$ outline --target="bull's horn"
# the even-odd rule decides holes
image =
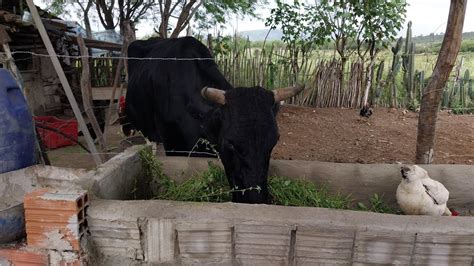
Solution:
[[[201,90],[201,94],[204,98],[208,100],[216,103],[221,105],[225,105],[226,102],[225,97],[225,91],[213,88],[208,87],[206,86]]]
[[[275,102],[283,101],[284,100],[292,97],[296,95],[301,92],[304,88],[304,86],[300,85],[297,86],[282,88],[274,90],[273,91],[275,99]]]

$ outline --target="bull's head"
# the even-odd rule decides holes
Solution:
[[[201,92],[204,98],[221,106],[212,115],[212,120],[209,124],[208,135],[212,135],[213,141],[217,143],[219,154],[225,169],[230,186],[237,191],[233,193],[232,201],[247,203],[269,203],[269,194],[267,186],[267,176],[271,153],[279,138],[276,116],[279,102],[296,95],[304,88],[299,86],[269,91],[260,87],[250,88],[238,88],[225,91],[217,89],[204,87]]]

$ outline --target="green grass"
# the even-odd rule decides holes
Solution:
[[[177,201],[212,202],[227,202],[231,201],[232,193],[244,193],[251,190],[258,190],[262,189],[258,187],[253,187],[241,189],[230,189],[224,170],[211,162],[208,163],[208,169],[200,174],[188,179],[179,184],[163,174],[162,167],[159,162],[149,150],[142,149],[139,153],[143,169],[143,175],[152,176],[151,187],[159,187],[155,191],[154,199],[170,200]],[[376,194],[371,198],[369,207],[362,203],[357,203],[355,209],[350,195],[331,194],[327,188],[323,186],[319,187],[313,183],[302,179],[294,180],[279,176],[273,176],[268,178],[268,186],[271,197],[271,203],[275,205],[317,207],[339,209],[351,209],[384,213],[397,213],[396,211],[388,207],[383,200],[384,199]]]
[[[385,203],[383,199],[383,195],[379,196],[378,194],[374,194],[370,199],[369,202],[369,206],[365,205],[364,203],[360,202],[357,203],[357,210],[368,211],[380,213],[390,213],[395,214],[395,213],[399,214],[400,212],[390,207]]]
[[[274,176],[269,178],[269,188],[272,199],[272,203],[276,205],[293,206],[321,207],[325,208],[344,209],[350,208],[351,203],[350,196],[332,195],[323,187],[318,188],[315,184],[304,180],[292,180],[285,177]]]

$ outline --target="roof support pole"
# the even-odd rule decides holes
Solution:
[[[79,108],[68,81],[63,70],[61,65],[44,26],[35,5],[34,6],[33,0],[27,0],[27,3],[33,18],[35,24],[45,45],[54,67],[57,73],[76,118],[78,122],[79,127],[83,133],[85,139],[88,147],[97,166],[101,164],[101,159],[94,144],[94,142],[88,130],[84,119]]]

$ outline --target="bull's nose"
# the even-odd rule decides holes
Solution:
[[[411,169],[405,166],[402,166],[401,168],[401,172],[404,173],[411,171],[409,170]]]

